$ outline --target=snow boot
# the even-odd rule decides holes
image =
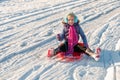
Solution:
[[[95,61],[98,61],[100,57],[101,56],[97,53],[99,53],[97,49],[97,52],[95,53],[89,48],[87,48],[85,52],[91,56]]]
[[[52,57],[55,56],[55,52],[53,48],[52,48],[48,50],[48,57]]]

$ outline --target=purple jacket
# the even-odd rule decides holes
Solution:
[[[78,39],[79,39],[79,35],[80,35],[82,39],[84,44],[85,44],[85,47],[88,47],[88,44],[87,39],[82,29],[79,24],[80,23],[75,23],[74,26],[78,35]],[[60,39],[58,40],[62,41],[63,40],[67,41],[68,33],[70,25],[66,23],[64,23],[64,27],[62,33],[60,35]]]

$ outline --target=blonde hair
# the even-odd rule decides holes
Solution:
[[[68,14],[67,17],[70,16],[75,18],[77,16],[72,12]]]

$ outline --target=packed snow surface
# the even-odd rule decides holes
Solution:
[[[120,80],[120,0],[0,0],[0,80]],[[90,48],[94,50],[98,47],[100,47],[102,51],[101,52],[101,56],[99,61],[98,62],[94,61],[91,57],[84,55],[82,59],[77,61],[71,62],[66,62],[60,61],[57,59],[48,59],[47,56],[47,51],[48,49],[53,47],[54,48],[58,46],[61,42],[57,42],[55,35],[61,32],[63,27],[62,28],[62,23],[61,23],[64,16],[70,12],[74,12],[78,17],[80,21],[80,24],[85,33],[86,34],[89,45]],[[80,41],[82,42],[81,38]]]

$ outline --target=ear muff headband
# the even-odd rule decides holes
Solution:
[[[64,17],[64,22],[67,23],[68,23],[68,21],[67,17]]]
[[[77,16],[74,16],[74,23],[77,23],[78,21],[78,20]],[[68,18],[66,17],[64,17],[64,22],[67,23],[68,23]]]

